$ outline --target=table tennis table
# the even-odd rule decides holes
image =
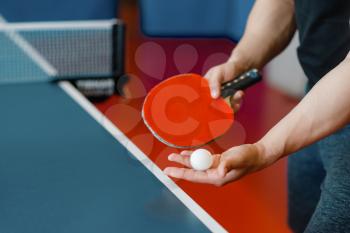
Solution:
[[[44,81],[9,83],[0,84],[0,233],[79,232],[88,233],[104,232],[225,232],[224,228],[218,223],[169,178],[135,145],[68,81],[51,82],[43,77]],[[23,57],[14,61],[20,63],[31,62],[29,57]],[[11,69],[11,66],[5,67],[0,65],[0,69]],[[45,76],[38,71],[37,76]],[[2,74],[11,73],[3,70]]]

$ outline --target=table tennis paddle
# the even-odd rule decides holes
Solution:
[[[169,146],[182,149],[199,147],[212,141],[225,133],[230,128],[234,121],[234,112],[230,105],[229,98],[232,97],[237,90],[243,90],[260,81],[262,78],[257,69],[253,69],[228,82],[221,85],[221,98],[213,99],[210,94],[210,90],[208,80],[199,75],[191,73],[177,75],[169,78],[152,88],[144,100],[142,111],[142,117],[145,124],[157,139]]]

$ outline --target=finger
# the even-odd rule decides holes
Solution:
[[[229,171],[228,168],[226,159],[225,161],[221,161],[219,164],[217,169],[218,171],[219,176],[223,178],[224,177],[226,176]]]
[[[209,178],[207,173],[202,171],[196,171],[192,169],[183,168],[173,167],[168,167],[164,169],[164,172],[165,174],[174,178],[181,179],[193,182],[200,183],[212,183],[212,180]]]
[[[212,98],[218,98],[220,94],[220,89],[223,76],[222,78],[221,66],[217,67],[215,67],[209,71],[207,76],[204,77],[208,80],[211,93]]]
[[[173,153],[168,156],[168,160],[174,162],[181,164],[187,167],[191,168],[190,160],[190,156],[189,155],[185,155]]]
[[[192,169],[182,168],[173,167],[169,167],[164,170],[165,174],[174,178],[181,179],[188,181],[197,183],[210,184],[215,184],[215,185],[219,184],[223,182],[217,174],[217,170],[215,169],[210,169],[206,171],[197,171]]]
[[[213,163],[211,167],[213,168],[217,168],[220,163],[220,161],[221,155],[219,154],[214,154],[212,155],[213,161]]]
[[[181,151],[180,155],[181,154],[182,155],[189,156],[194,152],[189,150],[183,150],[185,151]]]
[[[233,169],[238,168],[240,168],[240,166],[243,162],[243,159],[241,155],[233,152],[234,148],[227,151],[222,154],[220,162],[218,166],[218,172],[219,176],[224,177]]]
[[[234,170],[229,171],[222,180],[222,184],[221,185],[231,182],[233,182],[239,179],[245,175],[245,173],[243,169],[237,169],[239,170],[234,169]]]
[[[240,103],[236,103],[238,104],[233,104],[232,107],[235,113],[237,113],[240,109],[242,106],[242,104]]]
[[[231,99],[231,105],[233,108],[236,113],[240,108],[242,104],[244,95],[244,92],[240,90],[241,91],[237,91]]]
[[[232,101],[237,102],[241,101],[242,100],[244,96],[244,92],[241,90],[237,91],[233,96]]]

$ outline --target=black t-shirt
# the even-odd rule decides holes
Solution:
[[[297,26],[299,31],[300,45],[297,51],[299,59],[304,71],[311,83],[313,85],[327,73],[339,64],[346,56],[350,49],[350,30],[349,26],[350,14],[350,0],[295,0],[296,16]]]

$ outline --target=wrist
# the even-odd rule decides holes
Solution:
[[[281,156],[277,155],[280,154],[275,152],[277,151],[270,147],[263,141],[261,140],[253,144],[255,146],[258,153],[261,158],[264,162],[266,167],[276,162]]]
[[[245,71],[249,70],[253,68],[257,68],[259,67],[254,67],[254,63],[253,61],[248,54],[249,54],[248,52],[243,49],[239,48],[239,46],[237,46],[232,52],[228,60],[228,62],[237,64],[241,69]]]
[[[240,41],[237,45],[232,52],[230,60],[243,60],[245,63],[250,65],[250,69],[253,68],[262,69],[275,55],[275,51],[279,46],[277,41],[265,36],[261,36],[261,33],[250,32],[246,32]]]
[[[253,46],[248,47],[249,43],[240,42],[233,50],[230,57],[228,61],[231,62],[239,64],[243,67],[244,67],[245,71],[255,68],[258,69],[262,69],[265,64],[264,64],[263,60],[263,55],[260,51],[253,49]]]

